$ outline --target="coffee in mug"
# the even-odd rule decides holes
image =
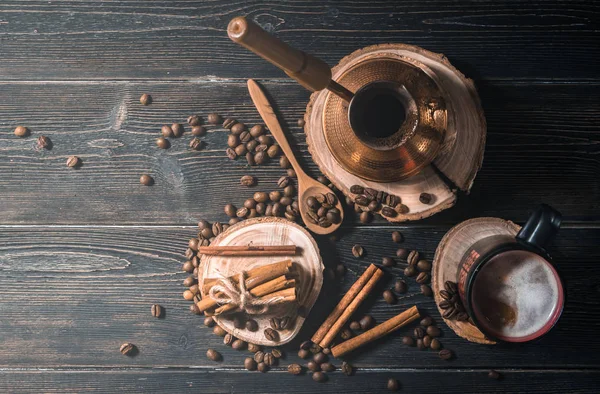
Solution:
[[[508,235],[495,235],[487,237],[477,242],[469,248],[463,257],[459,266],[458,281],[459,294],[467,312],[477,327],[488,337],[508,342],[524,342],[533,340],[548,332],[560,318],[564,303],[564,291],[560,277],[543,246],[559,229],[561,218],[560,213],[546,205],[541,205],[514,238]]]

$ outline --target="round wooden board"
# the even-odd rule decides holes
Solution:
[[[407,61],[425,65],[427,70],[446,93],[449,112],[454,115],[448,117],[448,127],[441,151],[432,164],[426,167],[418,174],[402,181],[386,183],[367,181],[345,170],[334,158],[328,148],[325,138],[323,124],[323,109],[329,91],[323,90],[312,94],[305,115],[305,130],[309,151],[322,172],[329,178],[332,183],[346,195],[354,197],[349,191],[351,186],[357,184],[400,196],[403,204],[409,208],[409,212],[388,220],[398,222],[426,218],[453,206],[457,200],[454,185],[468,193],[482,162],[486,135],[486,122],[474,84],[455,68],[450,63],[444,55],[434,53],[419,47],[403,44],[381,44],[367,47],[356,51],[345,57],[332,70],[334,81],[346,70],[357,62],[384,54]],[[419,195],[424,192],[430,193],[434,198],[431,204],[422,204],[419,200]],[[441,171],[453,184],[450,188],[436,171]]]
[[[437,247],[434,258],[431,280],[436,306],[442,301],[439,291],[443,289],[445,281],[457,281],[458,268],[460,261],[470,245],[488,236],[501,234],[516,235],[521,228],[516,223],[497,218],[486,217],[467,220],[455,226],[446,233]],[[462,322],[454,320],[444,319],[445,323],[459,336],[473,342],[483,344],[494,344],[497,343],[489,339],[476,327],[468,322]],[[440,314],[444,312],[438,307]]]
[[[287,343],[297,335],[308,313],[313,306],[320,292],[323,282],[323,264],[317,244],[307,231],[298,225],[285,219],[273,217],[265,217],[246,220],[230,227],[224,232],[218,235],[210,245],[214,246],[235,245],[241,246],[250,244],[261,245],[295,245],[299,248],[297,254],[293,256],[246,256],[242,257],[232,256],[213,256],[203,255],[200,262],[198,278],[201,290],[205,278],[228,277],[239,272],[249,270],[256,267],[290,259],[299,269],[297,293],[297,304],[286,309],[274,308],[265,314],[252,316],[259,325],[259,330],[252,332],[245,329],[238,329],[233,326],[233,322],[225,316],[215,316],[216,323],[234,336],[247,342],[262,345],[275,346]],[[269,319],[273,317],[293,316],[297,315],[297,305],[302,305],[306,312],[303,316],[297,316],[295,320],[295,325],[289,329],[279,331],[280,339],[277,343],[264,338],[264,329],[269,327]],[[208,296],[202,293],[202,297]]]

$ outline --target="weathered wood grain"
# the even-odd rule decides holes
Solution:
[[[186,276],[180,269],[187,240],[196,232],[194,228],[161,226],[139,227],[63,227],[1,226],[0,231],[0,293],[2,318],[0,322],[0,368],[94,367],[175,367],[238,368],[249,353],[236,351],[223,345],[222,340],[202,325],[202,317],[191,315],[188,310],[189,303],[181,298],[182,281]],[[409,278],[409,293],[400,296],[398,305],[388,306],[378,294],[402,274],[403,265],[387,270],[380,286],[363,304],[359,313],[370,312],[380,323],[413,305],[437,319],[444,332],[440,342],[457,353],[457,358],[449,363],[439,359],[435,353],[404,347],[399,338],[412,330],[410,326],[347,357],[359,367],[461,368],[502,366],[536,368],[599,368],[597,326],[600,313],[598,277],[600,273],[598,244],[599,229],[565,229],[557,236],[552,252],[566,281],[567,302],[564,314],[556,328],[547,336],[535,344],[520,346],[486,346],[469,343],[458,337],[442,323],[432,299],[422,296],[415,282]],[[349,269],[343,280],[327,279],[317,303],[296,339],[284,348],[287,362],[299,361],[295,353],[299,342],[310,337],[346,290],[370,263],[379,263],[384,255],[393,255],[397,246],[391,240],[391,227],[369,227],[348,230],[334,246],[323,239],[319,241],[325,266],[332,269],[341,260]],[[400,227],[406,239],[403,246],[420,250],[430,260],[436,246],[448,227],[408,226]],[[131,359],[120,354],[119,347],[124,341],[138,345],[139,354]],[[205,356],[206,348],[215,348],[224,354],[223,363],[209,362]],[[154,303],[162,304],[167,312],[164,320],[151,317],[150,306]],[[353,258],[350,249],[358,240],[367,249],[364,259]]]
[[[598,21],[595,2],[579,0],[565,2],[554,0],[531,3],[516,1],[496,2],[402,1],[362,1],[350,2],[292,1],[279,2],[257,1],[230,2],[214,1],[164,1],[91,2],[34,0],[30,1],[3,1],[0,5],[0,38],[3,60],[0,66],[0,77],[5,80],[118,79],[187,79],[280,77],[284,74],[249,52],[232,43],[226,36],[227,21],[236,16],[246,15],[282,39],[323,59],[332,66],[352,51],[368,45],[392,42],[399,42],[422,46],[431,51],[444,53],[461,70],[471,77],[523,79],[597,79],[598,53],[596,49]]]
[[[467,392],[490,393],[541,393],[546,394],[572,392],[593,394],[595,385],[600,377],[597,370],[573,371],[566,370],[552,371],[501,370],[504,379],[498,381],[488,378],[486,370],[382,370],[372,371],[358,370],[354,376],[348,378],[339,371],[328,374],[329,380],[324,384],[313,382],[309,375],[293,376],[278,368],[265,374],[236,370],[211,370],[199,369],[177,370],[85,370],[81,371],[61,370],[56,371],[8,370],[0,371],[0,390],[13,393],[28,392],[62,393],[71,392],[103,392],[152,393],[174,392],[183,393],[266,393],[340,393],[367,393],[390,392],[386,387],[388,379],[395,378],[400,382],[400,392],[419,393],[463,393]]]
[[[229,202],[239,204],[257,189],[272,190],[283,172],[276,163],[266,166],[249,168],[241,161],[231,161],[225,157],[226,130],[212,130],[204,139],[208,144],[206,150],[197,153],[188,149],[190,134],[175,140],[170,150],[157,149],[154,142],[163,123],[182,122],[192,113],[207,114],[213,110],[251,124],[260,121],[243,81],[222,83],[2,83],[0,109],[0,224],[192,224],[200,218],[223,219],[222,206]],[[494,216],[523,221],[534,204],[545,201],[563,212],[565,220],[594,221],[600,216],[600,167],[598,157],[600,143],[600,91],[595,83],[588,86],[564,84],[513,84],[496,83],[479,86],[488,125],[488,141],[482,167],[470,196],[460,195],[457,206],[430,219],[426,223],[454,223],[467,217]],[[310,94],[296,84],[267,81],[263,85],[273,97],[285,129],[292,132],[291,142],[305,168],[314,176],[318,173],[307,151],[304,135],[295,122],[303,113]],[[54,143],[52,151],[33,149],[35,135],[48,135]],[[239,185],[239,178],[246,173],[259,177],[259,185],[250,190]],[[15,138],[13,131],[18,123],[30,127],[34,135],[26,139]],[[69,155],[79,155],[84,165],[77,170],[66,167],[65,162]],[[151,188],[139,185],[139,175],[150,172],[157,181]],[[152,93],[155,102],[146,108],[137,101],[142,92]]]

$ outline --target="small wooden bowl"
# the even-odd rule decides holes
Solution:
[[[299,248],[295,256],[211,256],[202,255],[198,272],[198,279],[201,290],[205,278],[227,277],[242,271],[247,271],[253,268],[289,259],[299,268],[299,273],[297,292],[297,303],[284,309],[275,308],[262,315],[255,315],[251,317],[258,322],[259,328],[255,333],[245,329],[238,329],[233,326],[233,321],[226,316],[215,316],[216,323],[234,336],[247,342],[261,345],[274,346],[284,344],[292,340],[298,333],[308,313],[316,301],[323,283],[323,272],[324,268],[317,244],[308,232],[300,226],[285,219],[270,217],[265,217],[246,220],[230,227],[224,232],[217,236],[211,244],[213,246],[236,245],[241,246],[250,244],[261,245],[295,245]],[[265,338],[264,331],[269,326],[269,320],[273,317],[282,317],[284,316],[296,317],[294,325],[288,329],[279,331],[280,339],[276,343]],[[303,306],[304,312],[301,317],[297,311],[299,306]],[[208,296],[202,292],[202,297]]]
[[[436,250],[433,265],[431,280],[436,306],[442,301],[439,291],[443,289],[445,281],[457,282],[457,276],[459,263],[469,247],[476,242],[491,235],[504,234],[515,236],[521,227],[512,222],[497,218],[486,217],[467,220],[455,226],[444,235]],[[483,344],[496,344],[496,342],[487,338],[478,328],[469,322],[463,322],[455,320],[444,319],[445,323],[459,336],[473,342]],[[438,307],[438,311],[442,314],[442,309]]]

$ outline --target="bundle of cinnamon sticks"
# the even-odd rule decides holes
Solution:
[[[258,267],[250,270],[245,273],[244,283],[246,290],[262,304],[277,305],[284,303],[296,302],[296,282],[293,262],[289,259],[283,261]],[[219,302],[208,295],[212,287],[216,285],[221,285],[223,281],[229,281],[239,289],[239,283],[242,273],[238,273],[228,278],[221,279],[217,278],[205,278],[202,288],[203,299],[196,304],[200,311],[210,316],[240,311],[240,305],[233,303],[227,303],[220,305]],[[218,291],[216,295],[222,295]]]

